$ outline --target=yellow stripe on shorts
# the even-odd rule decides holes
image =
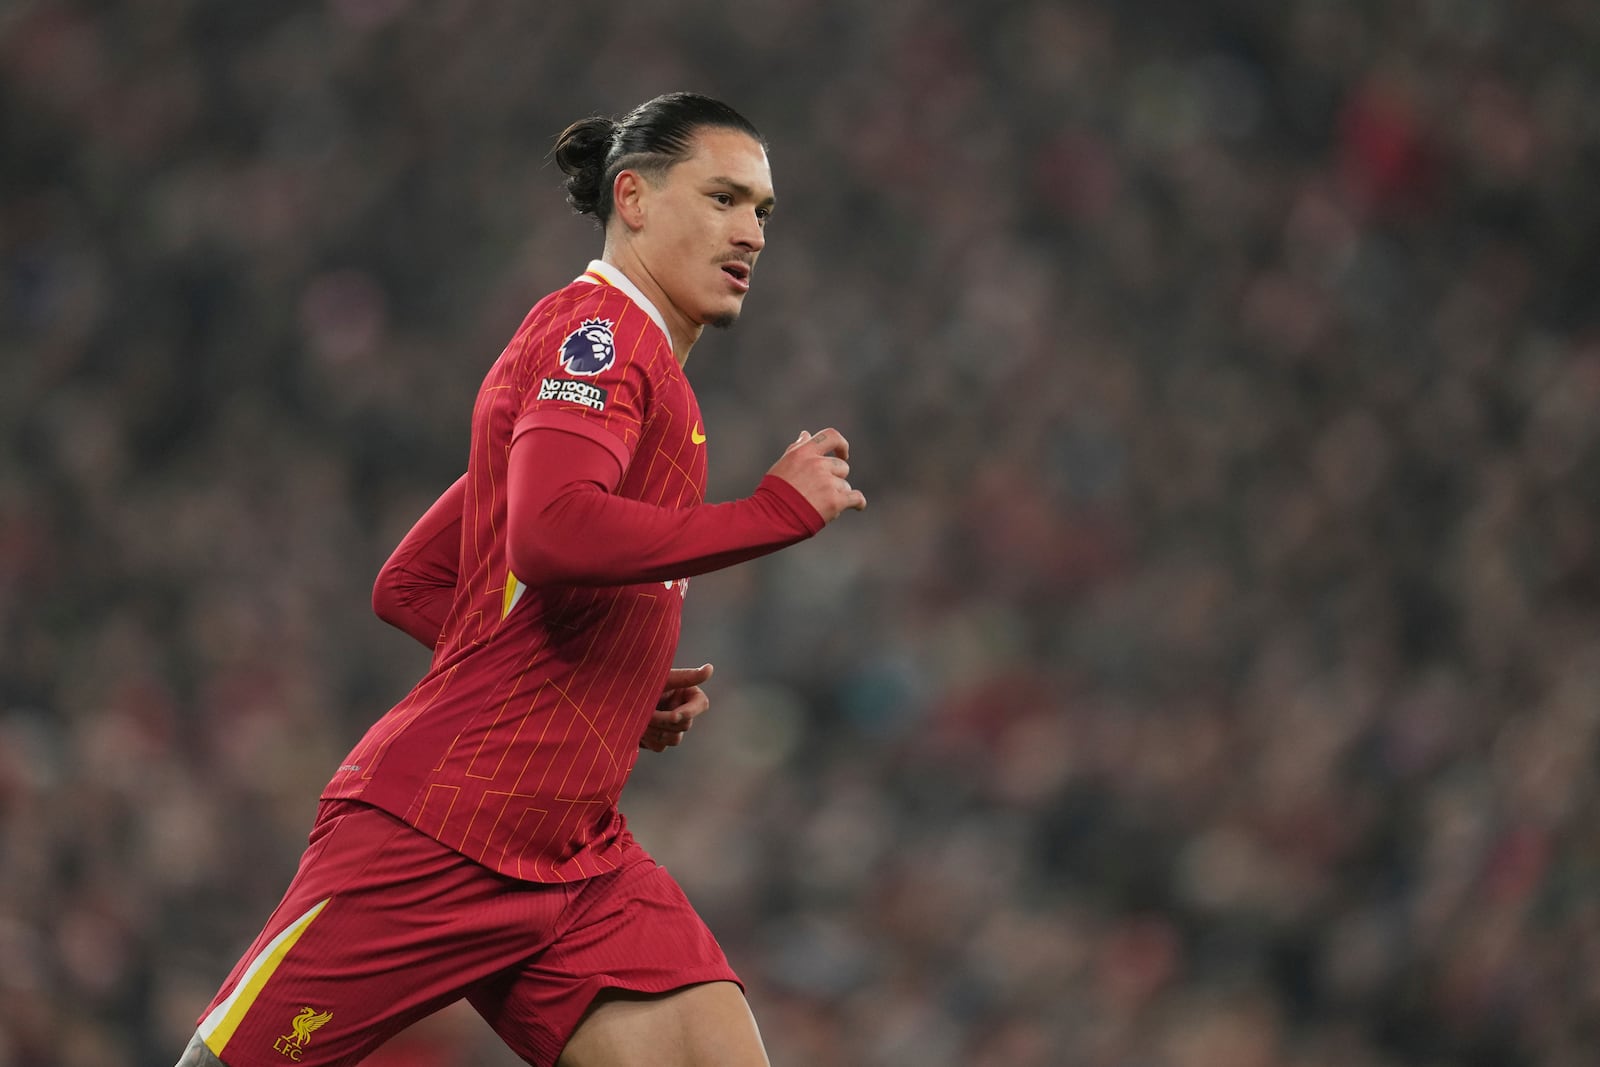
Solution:
[[[212,1053],[220,1057],[234,1033],[263,987],[300,937],[329,902],[329,898],[318,903],[274,938],[251,962],[232,993],[214,1008],[199,1026],[199,1034]]]

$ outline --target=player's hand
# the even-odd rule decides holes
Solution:
[[[713,676],[713,664],[708,663],[696,668],[674,668],[670,670],[659,701],[639,745],[658,753],[680,744],[696,718],[710,707],[709,698],[701,686]]]
[[[863,510],[866,506],[866,498],[859,490],[853,489],[847,479],[850,471],[848,442],[836,429],[827,428],[814,435],[804,431],[767,473],[782,479],[799,491],[827,522],[831,522],[846,510]]]

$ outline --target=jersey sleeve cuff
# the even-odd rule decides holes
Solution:
[[[606,449],[616,461],[620,472],[625,473],[631,460],[631,453],[621,439],[604,427],[578,414],[557,409],[536,409],[521,416],[514,425],[512,436],[513,443],[523,432],[534,429],[555,429],[574,434],[596,443]]]
[[[792,517],[798,526],[806,531],[808,536],[815,535],[826,525],[826,521],[804,496],[788,482],[774,475],[765,475],[758,486],[758,491],[764,490],[773,494],[779,503]]]

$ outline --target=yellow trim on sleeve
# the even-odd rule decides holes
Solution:
[[[507,617],[520,599],[526,587],[515,575],[508,570],[507,577],[503,593],[502,612],[502,619]]]

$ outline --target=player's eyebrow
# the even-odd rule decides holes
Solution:
[[[708,184],[722,185],[746,200],[754,199],[756,194],[754,189],[747,185],[730,178],[718,176],[708,179]],[[769,195],[756,206],[771,209],[776,205],[775,195]]]

